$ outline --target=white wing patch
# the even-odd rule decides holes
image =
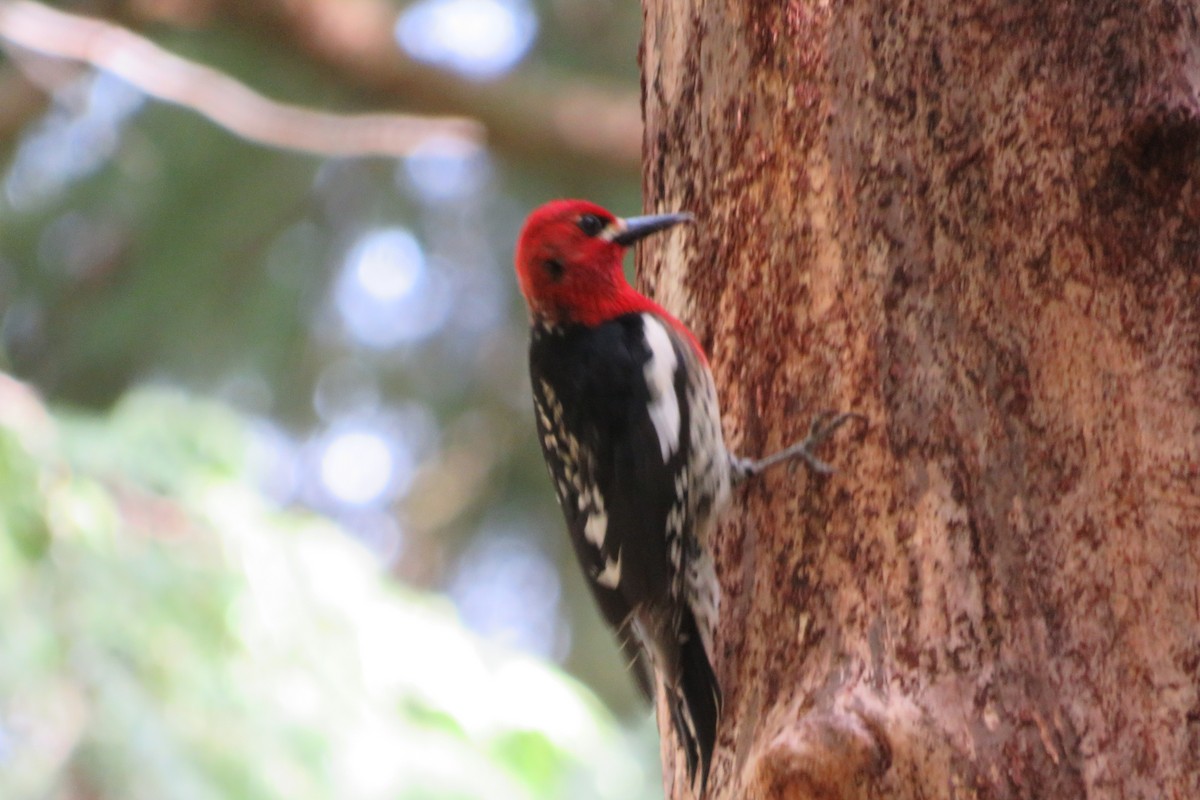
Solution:
[[[649,413],[657,435],[664,464],[679,449],[681,418],[678,398],[675,391],[674,382],[678,360],[671,338],[663,324],[651,314],[642,314],[643,330],[651,355],[644,368],[644,377],[650,393]]]
[[[603,548],[607,530],[607,516],[602,508],[589,514],[584,527],[584,531],[585,539],[599,549]]]
[[[616,559],[607,559],[605,563],[605,568],[595,578],[596,582],[601,585],[611,589],[616,589],[620,583],[621,571],[621,554],[619,550]]]

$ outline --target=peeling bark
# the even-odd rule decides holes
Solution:
[[[644,250],[639,267],[643,286],[694,329],[712,356],[731,444],[746,455],[764,453],[802,437],[813,413],[830,408],[862,412],[870,423],[825,452],[839,469],[831,479],[781,471],[747,488],[718,539],[716,556],[724,594],[717,649],[726,706],[709,793],[710,798],[1200,798],[1200,29],[1197,2],[850,2],[644,0],[645,193],[650,210],[692,210],[702,223]],[[662,725],[668,796],[691,796],[668,726]]]

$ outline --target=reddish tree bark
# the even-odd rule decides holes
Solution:
[[[639,274],[647,289],[695,330],[711,354],[732,444],[755,455],[801,437],[813,412],[829,408],[857,410],[870,422],[825,453],[839,468],[832,479],[777,473],[747,489],[718,540],[717,562],[724,592],[716,666],[726,691],[710,798],[1200,798],[1200,33],[1195,2],[1010,3],[973,0],[885,3],[645,1],[643,61],[647,206],[655,210],[690,209],[702,222],[643,251]],[[662,725],[668,795],[691,796],[668,726]]]

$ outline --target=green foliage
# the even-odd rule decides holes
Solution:
[[[173,559],[204,541],[220,555],[221,539],[200,514],[207,485],[245,485],[246,454],[241,426],[183,400],[126,393],[151,379],[230,402],[284,439],[295,479],[276,481],[271,490],[335,513],[366,540],[391,542],[391,521],[410,534],[392,567],[430,589],[456,590],[467,558],[497,529],[518,533],[529,552],[561,569],[558,597],[547,599],[543,625],[507,618],[499,632],[469,621],[492,635],[534,631],[540,651],[562,653],[565,665],[623,715],[648,716],[581,577],[534,438],[525,360],[527,318],[512,276],[512,245],[526,210],[552,197],[587,196],[625,214],[639,210],[639,170],[585,166],[590,155],[532,154],[490,129],[486,154],[464,159],[419,153],[410,158],[316,157],[242,140],[191,110],[142,95],[121,79],[85,68],[34,70],[45,97],[32,105],[6,102],[35,92],[22,76],[31,59],[10,60],[0,51],[0,151],[0,367],[35,385],[56,406],[107,410],[126,397],[107,422],[59,413],[52,451],[28,458],[26,437],[0,443],[5,538],[27,558],[62,551],[61,509],[44,505],[66,479],[94,513],[109,513],[123,557],[157,542]],[[411,84],[385,89],[359,57],[391,32],[389,15],[360,14],[360,3],[297,2],[185,3],[93,3],[85,12],[127,27],[179,56],[217,69],[271,98],[317,110],[467,114],[488,126],[511,117],[491,109],[441,108],[439,97],[462,76],[414,71]],[[592,91],[636,94],[640,6],[579,0],[518,0],[538,15],[534,47],[503,82],[527,83],[549,107]],[[351,323],[387,308],[339,303],[364,236],[399,228],[418,240],[426,268],[417,303],[392,308],[387,320],[443,305],[444,318],[422,335],[379,342],[362,337]],[[346,427],[385,434],[399,465],[394,486],[369,508],[342,508],[322,484],[320,446]],[[309,6],[323,22],[292,36],[272,22],[274,9],[304,16]],[[189,425],[154,429],[168,414],[141,409],[142,403],[185,406]],[[520,588],[518,571],[484,565],[500,596]],[[405,700],[404,710],[438,719],[445,709]],[[322,58],[329,46],[351,58]],[[563,82],[571,94],[542,91]],[[524,120],[532,135],[545,123]],[[399,12],[415,2],[387,2]]]
[[[594,697],[552,667],[484,645],[462,629],[444,600],[399,589],[348,536],[314,514],[281,512],[264,501],[248,479],[248,437],[241,421],[225,409],[159,390],[134,393],[105,418],[63,413],[52,420],[20,386],[0,376],[0,704],[0,796],[7,798],[314,798],[631,798],[654,796],[653,770]]]

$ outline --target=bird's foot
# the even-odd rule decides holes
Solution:
[[[866,420],[863,415],[853,412],[838,412],[824,411],[814,417],[806,438],[782,450],[758,460],[733,457],[735,478],[738,482],[759,474],[774,466],[797,460],[802,461],[813,473],[827,475],[834,473],[833,467],[815,455],[815,451],[825,442],[844,424],[852,418]]]

